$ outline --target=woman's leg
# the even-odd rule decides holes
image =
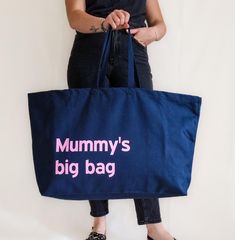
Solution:
[[[173,238],[164,228],[162,221],[160,212],[159,199],[157,198],[146,198],[142,199],[134,199],[135,207],[137,218],[137,222],[139,225],[146,224],[147,230],[147,234],[154,239],[161,240],[173,240]],[[114,54],[116,60],[114,62],[114,69],[111,73],[110,81],[112,86],[127,86],[127,35],[119,33],[117,38],[116,49],[116,54]],[[133,47],[135,58],[135,71],[136,81],[137,87],[153,90],[152,74],[148,59],[147,48],[135,42],[133,38]],[[115,62],[117,63],[115,68]]]
[[[105,214],[106,216],[109,212],[108,205],[108,200],[89,200],[90,208],[91,208],[90,215],[94,217],[93,230],[99,233],[105,234],[106,230],[106,219]]]
[[[134,199],[135,206],[137,217],[137,223],[140,225],[146,224],[147,232],[147,233],[151,238],[159,240],[173,240],[173,238],[167,231],[162,223],[160,211],[159,200],[158,198],[149,198],[145,199]]]
[[[102,42],[102,38],[101,34],[97,35],[89,35],[89,38],[83,39],[79,39],[75,38],[74,44],[71,53],[68,64],[67,73],[67,82],[69,88],[83,88],[96,87],[96,81],[98,66],[97,62],[99,61],[100,48],[97,47],[97,42]],[[94,217],[93,227],[93,231],[104,234],[106,231],[106,219],[105,215],[109,214],[108,204],[108,200],[89,200],[90,208],[90,215]],[[90,50],[93,49],[93,51]]]
[[[148,198],[146,199],[134,199],[136,213],[137,219],[137,223],[140,225],[152,223],[160,223],[161,221],[161,216],[160,212],[159,199],[157,198]]]

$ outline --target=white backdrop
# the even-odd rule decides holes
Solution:
[[[235,239],[235,187],[233,175],[235,170],[234,157],[235,142],[234,135],[235,72],[234,68],[235,52],[234,14],[235,4],[233,0],[220,1],[216,0],[180,0],[176,1],[166,0],[160,3],[168,30],[163,39],[150,45],[148,49],[153,76],[155,89],[200,95],[203,99],[194,160],[191,186],[187,197],[160,199],[162,218],[167,229],[179,240],[214,240]],[[66,201],[39,196],[33,166],[27,100],[27,92],[67,88],[66,76],[67,64],[75,32],[69,27],[65,11],[64,1],[52,0],[48,1],[44,0],[39,1],[29,0],[14,1],[0,0],[0,78],[1,82],[0,109],[1,156],[0,179],[0,239],[7,240],[20,239],[29,240],[52,240],[85,239],[91,227],[92,218],[89,214],[90,209],[88,201]],[[123,232],[128,235],[127,240],[146,239],[145,225],[137,225],[133,199],[109,200],[110,213],[107,217],[109,239],[120,240]]]

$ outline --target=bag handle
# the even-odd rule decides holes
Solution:
[[[108,62],[108,58],[110,50],[111,40],[112,31],[114,31],[110,25],[108,29],[105,33],[104,39],[101,56],[98,69],[97,86],[97,88],[102,87],[106,87],[105,79],[105,75],[107,70]],[[127,78],[128,87],[133,87],[135,86],[134,69],[134,57],[133,50],[132,37],[130,32],[130,28],[128,28],[128,70],[127,68],[128,74],[128,80]]]

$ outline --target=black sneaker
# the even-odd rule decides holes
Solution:
[[[154,239],[147,235],[147,240],[154,240]],[[172,239],[177,240],[175,238]]]
[[[93,227],[92,226],[92,230],[89,235],[87,239],[85,240],[106,240],[106,235],[104,234],[99,233],[93,230],[95,228]]]

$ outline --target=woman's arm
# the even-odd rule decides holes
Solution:
[[[103,31],[101,28],[101,23],[104,19],[90,15],[85,12],[86,9],[85,0],[65,0],[66,11],[68,20],[71,28],[83,33],[94,32],[99,32]]]
[[[66,9],[67,15],[68,20],[71,28],[83,33],[103,32],[101,25],[102,21],[104,21],[104,27],[107,29],[109,25],[111,25],[113,29],[118,29],[125,28],[129,27],[128,23],[129,19],[129,13],[123,10],[115,10],[111,13],[105,18],[97,17],[90,14],[86,13],[86,7],[85,0],[65,0]]]
[[[164,21],[163,18],[158,1],[159,0],[146,0],[146,18],[148,25],[149,29],[153,31],[155,35],[155,40],[160,40],[166,33],[166,26]]]
[[[155,41],[159,41],[166,33],[166,26],[163,19],[158,0],[146,0],[146,18],[148,26],[146,29],[146,27],[131,29],[131,33],[134,34],[134,38],[141,44],[144,46],[146,46],[152,42]]]

